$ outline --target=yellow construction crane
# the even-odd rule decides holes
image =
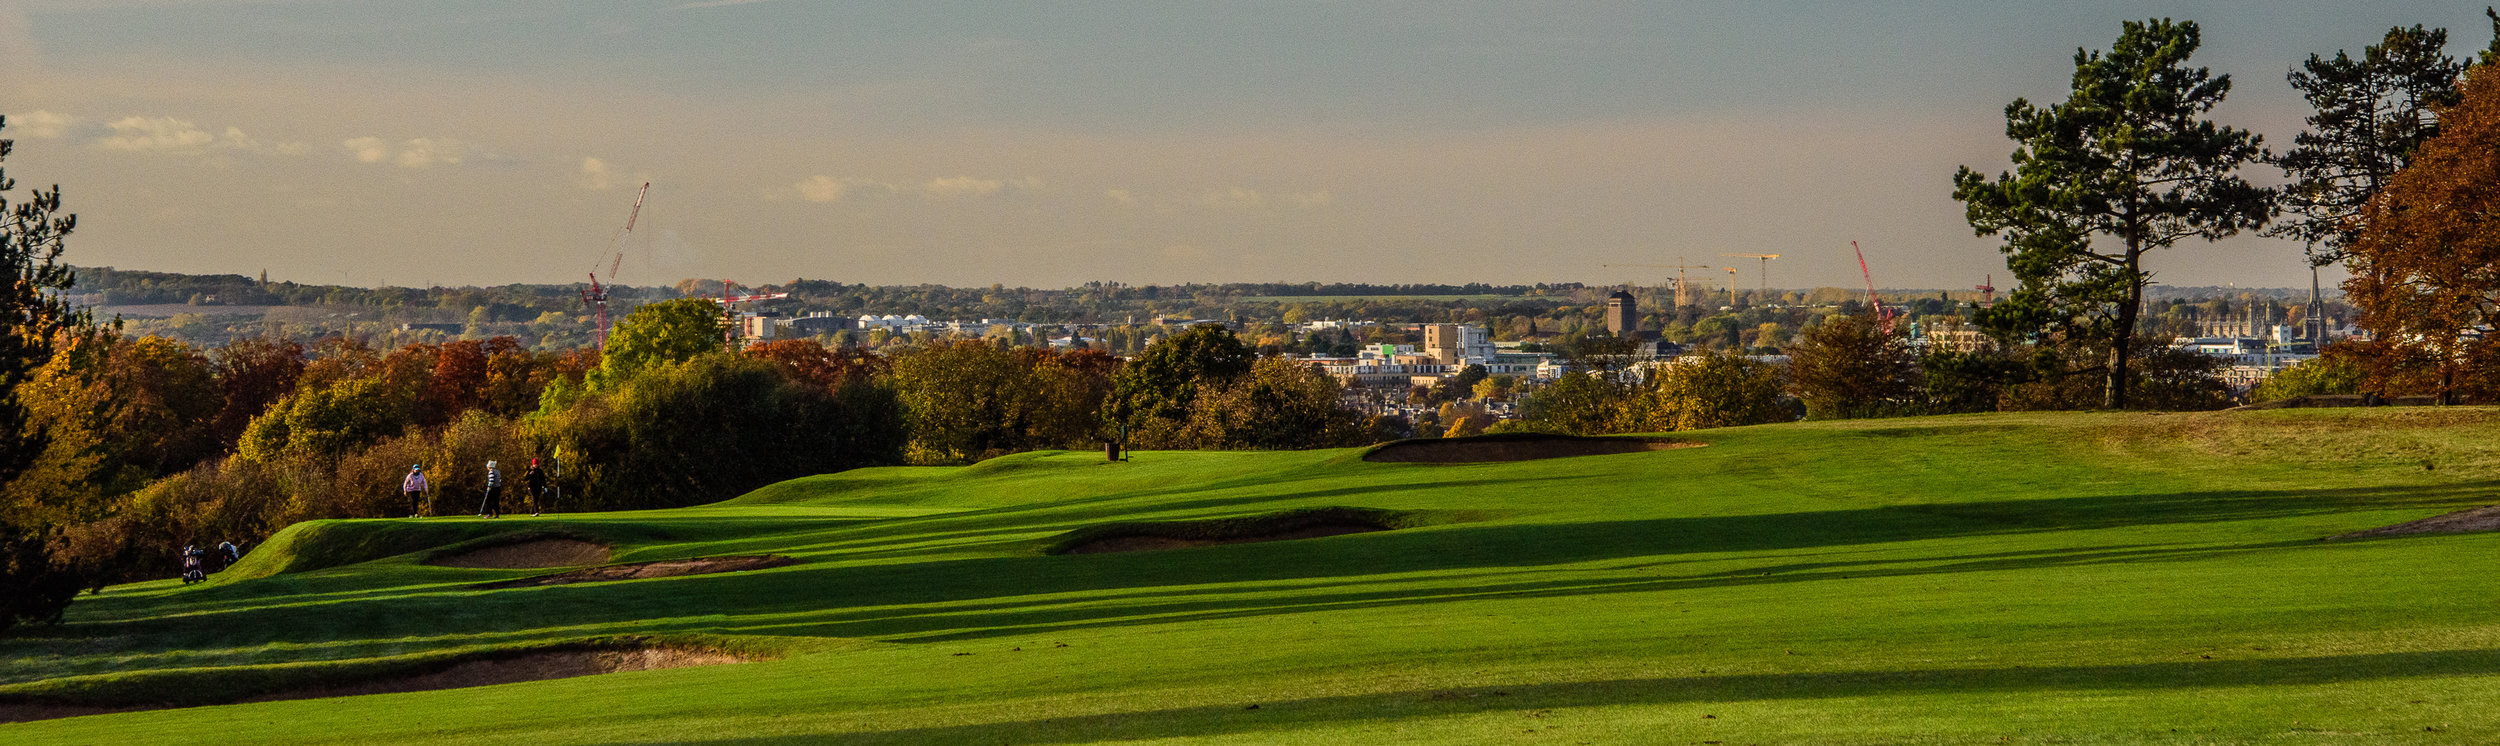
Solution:
[[[1774,254],[1752,254],[1728,253],[1721,256],[1736,258],[1752,258],[1760,260],[1761,274],[1761,290],[1765,298],[1767,298],[1768,285],[1767,280],[1767,265],[1769,261],[1779,259],[1782,255]]]
[[[1684,264],[1672,265],[1611,263],[1600,265],[1607,267],[1626,267],[1672,269],[1678,270],[1675,280],[1675,302],[1678,307],[1691,305],[1692,295],[1685,274],[1686,269],[1712,269],[1711,265],[1690,265]],[[1684,260],[1679,257],[1679,262]]]

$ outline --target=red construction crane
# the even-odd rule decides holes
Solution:
[[[595,263],[589,278],[589,287],[580,292],[581,301],[595,314],[594,346],[603,349],[610,333],[611,321],[608,309],[609,294],[606,286],[602,284]],[[613,284],[624,254],[628,239],[631,235],[651,183],[646,182],[641,187],[627,221],[611,238],[610,243],[614,251],[607,267],[608,284]]]
[[[1879,298],[1864,256],[1856,241],[1851,241],[1853,252],[1855,252],[1869,291],[1869,302],[1873,307],[1879,321],[1884,331],[1888,333],[1892,330],[1893,324],[1890,310],[1882,304]]]
[[[1982,284],[1973,288],[1983,293],[1982,308],[1993,305],[1993,295],[1997,288],[1993,286],[1993,275],[1988,274]]]

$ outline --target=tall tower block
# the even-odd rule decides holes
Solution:
[[[1619,338],[1629,339],[1637,336],[1639,329],[1637,302],[1634,296],[1628,292],[1619,290],[1610,295],[1607,300],[1605,315],[1607,329],[1613,335]]]

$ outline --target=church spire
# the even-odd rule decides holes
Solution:
[[[2312,286],[2310,295],[2304,310],[2304,331],[2308,333],[2309,341],[2314,344],[2323,345],[2328,327],[2320,291],[2318,266],[2312,265]]]

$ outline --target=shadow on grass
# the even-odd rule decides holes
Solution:
[[[1348,500],[1481,487],[1541,489],[1544,482],[1577,479],[1573,477],[1502,477],[1430,481],[1279,492],[1280,488],[1306,479],[1244,479],[1213,483],[1186,489],[1144,488],[1083,498],[884,520],[833,539],[793,545],[788,537],[755,537],[726,547],[791,554],[842,552],[854,557],[877,557],[920,551],[930,544],[958,544],[1037,539],[1098,524],[1157,516],[1186,516],[1190,513],[1256,506],[1293,505],[1340,499]],[[1116,510],[1119,502],[1151,499],[1151,511],[1143,513]],[[1189,495],[1209,495],[1255,488],[1256,493],[1177,499]]]
[[[1469,601],[1574,597],[1605,594],[1642,593],[1854,579],[1864,579],[2102,564],[2187,560],[2232,553],[2316,546],[2308,541],[2167,548],[2084,548],[1906,560],[1896,557],[1853,562],[1828,562],[1759,566],[1665,578],[1642,578],[1620,572],[1606,577],[1556,580],[1531,572],[1485,573],[1434,579],[1442,582],[1388,586],[1354,581],[1315,584],[1282,594],[1233,589],[1186,591],[1148,596],[1140,603],[1117,603],[1089,595],[1080,606],[1066,603],[1002,604],[970,607],[954,604],[909,610],[881,609],[852,614],[837,612],[811,614],[808,622],[743,626],[736,631],[748,634],[871,638],[904,643],[939,643],[1072,630],[1167,624],[1270,615]],[[1500,575],[1539,578],[1505,583]]]
[[[852,743],[1069,743],[1127,739],[1212,737],[1489,713],[1530,713],[1557,708],[1700,704],[1880,696],[1978,694],[2025,695],[2075,691],[2126,692],[2225,687],[2329,685],[2372,680],[2500,674],[2500,650],[2472,649],[2243,660],[2197,660],[2106,665],[1711,675],[1706,673],[1648,678],[1396,691],[1269,701],[1252,701],[963,725],[864,731],[824,731],[763,738],[741,738],[677,743],[728,744],[817,743],[833,736]]]
[[[2214,524],[2343,512],[2449,506],[2489,496],[2495,482],[2440,487],[2211,492],[1875,506],[1861,509],[1736,516],[1694,516],[1572,523],[1473,523],[1300,541],[1125,554],[975,557],[860,565],[822,564],[747,573],[494,591],[444,588],[287,601],[255,597],[246,608],[220,608],[218,599],[173,594],[112,612],[136,616],[75,621],[64,632],[146,648],[242,648],[273,642],[351,649],[367,643],[614,625],[637,632],[703,631],[942,641],[1076,629],[1489,598],[1559,597],[1873,577],[2178,560],[2251,551],[2304,551],[2323,548],[2308,536],[2271,538],[2239,530],[2206,542],[2051,547],[1952,556],[1890,549],[1868,557],[1824,560],[1800,552],[1838,555],[1889,543],[2138,526]],[[1288,501],[1337,490],[1205,499],[1201,507]],[[0,658],[34,655],[62,642],[0,641]],[[1661,576],[1658,570],[1695,561],[1743,563],[1712,572]],[[1543,567],[1608,562],[1638,564],[1556,574]]]

